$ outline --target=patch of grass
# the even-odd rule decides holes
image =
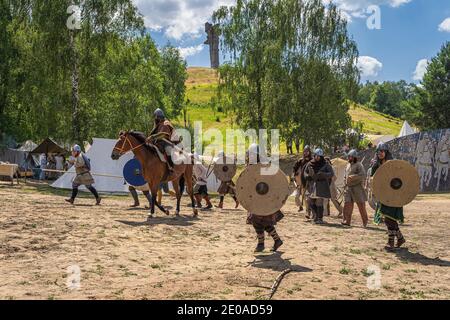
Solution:
[[[347,275],[350,274],[351,270],[349,268],[345,267],[344,267],[340,269],[339,273],[343,275]]]
[[[383,264],[382,267],[383,270],[390,270],[391,266],[390,264]]]
[[[353,254],[357,254],[358,255],[362,253],[363,252],[359,249],[350,249],[350,253]]]
[[[404,271],[407,273],[417,273],[419,272],[415,269],[408,269]]]
[[[366,277],[368,277],[374,274],[376,272],[372,271],[368,271],[367,269],[363,269],[361,272],[361,274],[365,276]]]

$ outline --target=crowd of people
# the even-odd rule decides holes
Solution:
[[[320,148],[316,148],[313,153],[309,146],[304,146],[303,157],[295,163],[293,175],[297,186],[297,192],[295,200],[300,212],[306,209],[306,218],[318,225],[324,224],[324,215],[330,212],[328,207],[330,202],[334,203],[341,217],[343,226],[350,227],[352,222],[352,216],[355,202],[359,210],[364,228],[368,227],[369,219],[366,209],[367,195],[365,188],[366,172],[359,159],[357,150],[351,150],[347,152],[346,157],[348,161],[345,171],[344,203],[343,208],[337,200],[337,192],[334,183],[336,177],[330,159],[325,156],[324,151]],[[101,199],[93,185],[94,179],[90,172],[90,161],[81,151],[80,146],[76,145],[72,149],[72,154],[68,161],[71,165],[75,166],[76,175],[72,184],[72,196],[65,201],[73,204],[78,193],[78,187],[84,184],[96,199],[96,204],[100,205]],[[275,227],[277,223],[283,219],[284,214],[278,210],[271,214],[263,216],[252,212],[248,212],[247,223],[253,225],[258,241],[255,252],[264,251],[265,231],[275,240],[271,251],[276,251],[283,243]],[[393,208],[378,202],[374,221],[378,224],[384,221],[388,231],[388,241],[385,249],[391,250],[404,244],[405,240],[399,228],[399,223],[403,223],[403,208]],[[195,179],[194,194],[196,207],[202,208],[202,200],[206,202],[205,210],[210,210],[213,206],[209,197],[207,184],[208,170],[197,153],[191,156],[194,161],[193,171]],[[223,208],[225,195],[230,195],[235,202],[235,209],[239,206],[234,183],[231,178],[227,181],[222,181],[218,190],[220,198],[217,208]],[[386,144],[380,143],[376,150],[376,158],[372,160],[371,176],[392,157]],[[257,144],[252,144],[247,152],[247,166],[257,163],[268,163],[268,159],[263,157]],[[129,189],[134,201],[133,207],[139,206],[139,201],[135,187],[131,185]],[[160,109],[155,114],[156,119],[163,119],[164,126],[168,123]],[[148,190],[143,190],[144,194],[151,206],[152,198]],[[220,152],[218,158],[226,159],[224,152]],[[160,185],[160,189],[168,189],[168,185]],[[169,162],[169,166],[172,171],[173,163]],[[157,197],[160,205],[162,197]],[[164,144],[163,149],[168,147]]]

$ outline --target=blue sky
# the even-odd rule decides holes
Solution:
[[[362,73],[362,81],[404,80],[418,83],[426,69],[427,61],[437,54],[440,48],[446,41],[450,41],[450,0],[333,0],[343,11],[349,22],[349,31],[357,42],[361,57],[359,63]],[[202,44],[206,38],[204,31],[204,23],[210,19],[211,13],[221,5],[232,5],[235,0],[134,0],[144,17],[150,33],[158,45],[164,45],[168,42],[179,48],[185,57],[189,66],[209,66],[209,56],[208,47]],[[375,5],[379,8],[381,29],[368,29],[367,20],[374,12],[367,12],[370,5]],[[322,0],[326,2],[331,0]]]

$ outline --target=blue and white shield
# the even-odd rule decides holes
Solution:
[[[125,180],[128,184],[132,186],[139,187],[147,184],[143,176],[141,163],[136,159],[132,159],[126,163],[123,169],[123,175]]]

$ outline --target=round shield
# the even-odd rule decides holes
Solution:
[[[265,216],[273,214],[283,207],[289,196],[289,184],[287,178],[284,173],[279,169],[275,175],[262,175],[262,169],[269,167],[269,165],[259,164],[255,164],[247,167],[240,175],[236,184],[236,192],[237,198],[242,206],[250,213],[261,216]]]
[[[236,165],[235,164],[234,159],[227,157],[222,159],[224,160],[220,159],[220,163],[216,163],[214,166],[213,171],[216,177],[221,181],[232,181],[236,173],[237,169]]]
[[[375,198],[380,202],[385,205],[393,207],[401,207],[413,201],[419,192],[419,176],[416,168],[406,161],[400,160],[391,160],[379,167],[373,178],[373,187],[372,191]]]
[[[147,184],[143,176],[141,163],[136,159],[130,159],[125,165],[123,169],[123,175],[125,180],[129,185],[137,187],[143,186]]]

